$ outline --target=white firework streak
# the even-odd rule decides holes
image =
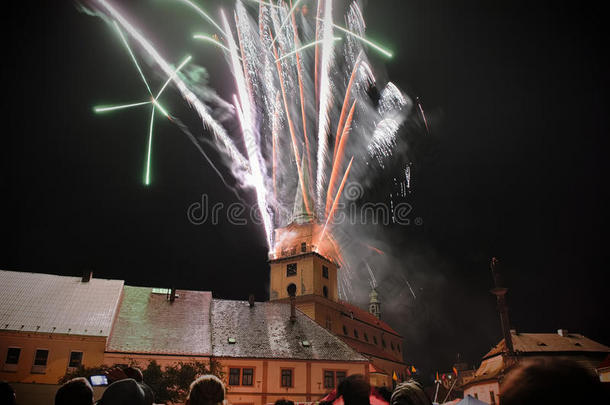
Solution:
[[[211,116],[207,108],[197,97],[193,92],[189,90],[184,82],[177,76],[177,75],[173,77],[173,81],[184,99],[195,109],[202,120],[205,126],[209,128],[217,137],[221,139],[231,158],[237,161],[242,167],[248,167],[248,163],[229,137],[224,128],[215,120]],[[124,17],[111,5],[106,0],[93,0],[97,3],[123,27],[158,64],[167,76],[171,76],[174,70],[171,67],[160,55],[147,39]]]
[[[241,114],[238,115],[242,126],[242,130],[245,141],[250,167],[251,180],[256,192],[257,204],[263,220],[267,242],[270,249],[272,249],[272,234],[273,230],[271,217],[268,208],[266,197],[266,189],[260,162],[260,151],[258,143],[256,141],[254,132],[255,124],[253,115],[254,111],[248,91],[243,69],[239,61],[236,44],[225,14],[222,12],[222,21],[225,31],[231,58],[232,67],[238,91],[239,99],[241,103]]]
[[[317,206],[321,211],[325,207],[323,199],[324,198],[325,164],[327,159],[328,147],[329,111],[332,100],[332,93],[330,77],[330,67],[332,62],[334,38],[333,33],[332,8],[332,0],[326,0],[322,25],[322,61],[320,71],[320,96],[318,126],[317,174],[316,180]]]
[[[365,260],[365,264],[369,273],[371,280],[372,288],[376,288],[377,286],[377,282],[371,268],[369,264]]]

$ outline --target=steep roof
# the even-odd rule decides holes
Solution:
[[[210,328],[210,306],[212,298],[211,292],[178,290],[177,297],[174,302],[170,302],[164,293],[154,293],[152,288],[125,286],[123,297],[117,319],[105,351],[116,352],[168,354],[202,356],[211,355]]]
[[[239,301],[214,299],[212,306],[212,335],[213,355],[218,357],[265,358],[316,360],[359,361],[367,361],[367,359],[352,349],[340,339],[319,325],[297,309],[296,314],[297,319],[294,323],[289,320],[290,314],[290,304],[278,302],[256,302],[254,306],[250,307],[248,301]],[[229,339],[234,339],[234,343],[229,343]]]
[[[372,326],[383,330],[386,332],[393,334],[400,337],[400,334],[396,331],[388,324],[367,311],[364,310],[352,304],[345,301],[339,300],[339,304],[343,306],[348,314],[353,314],[354,319],[359,320]]]
[[[2,291],[0,302],[0,330],[28,332],[55,333],[105,337],[109,335],[123,286],[123,281],[92,278],[87,282],[82,282],[80,277],[70,277],[36,273],[6,271],[0,270],[0,284]]]
[[[518,333],[511,331],[512,340],[515,352],[522,353],[549,352],[610,352],[610,348],[604,345],[594,341],[580,334],[574,333],[567,333],[563,335],[552,333]],[[494,348],[483,357],[485,359],[496,355],[506,351],[506,347],[505,340],[503,339]]]

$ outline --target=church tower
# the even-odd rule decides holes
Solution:
[[[369,294],[369,312],[379,319],[381,318],[381,310],[380,308],[381,304],[379,300],[378,294],[374,286]]]
[[[323,234],[323,225],[318,222],[313,212],[314,203],[310,197],[310,192],[303,193],[300,187],[297,187],[294,206],[291,221],[286,227],[275,229],[275,248],[270,257],[270,300],[285,299],[289,297],[287,289],[293,283],[296,287],[296,297],[313,295],[337,302],[338,298],[337,274],[338,268],[334,243],[329,233]],[[304,178],[305,189],[309,191],[309,180],[305,169]]]

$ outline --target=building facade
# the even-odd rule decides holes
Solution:
[[[90,272],[81,277],[66,277],[43,274],[7,271],[0,271],[0,284],[3,290],[3,295],[0,301],[0,379],[12,382],[54,384],[71,369],[82,365],[90,367],[103,364],[106,344],[111,331],[123,288],[123,281],[93,279]]]
[[[588,369],[593,373],[602,361],[610,352],[610,348],[577,333],[570,333],[566,330],[560,329],[556,334],[550,333],[518,333],[514,330],[510,331],[514,355],[509,355],[504,339],[483,357],[481,364],[471,380],[462,385],[464,396],[469,395],[489,404],[499,404],[501,400],[502,383],[505,376],[517,365],[528,361],[550,359],[560,359],[571,360]]]

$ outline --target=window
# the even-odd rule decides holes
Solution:
[[[328,267],[326,266],[322,266],[322,276],[327,279],[329,278],[329,274]]]
[[[359,335],[357,330],[355,328],[354,331],[354,336],[355,338],[359,338]]]
[[[392,352],[394,350],[394,346],[393,342],[390,343],[391,348]]]
[[[286,269],[286,273],[287,277],[294,276],[298,275],[297,274],[297,263],[288,263]]]
[[[45,349],[38,349],[36,351],[34,363],[35,366],[45,366],[47,365],[48,355],[49,351]]]
[[[347,328],[344,324],[343,327],[343,331],[344,335],[347,335],[348,333]]]
[[[364,338],[366,342],[369,342],[369,340],[368,336],[366,332],[364,332]]]
[[[385,348],[386,348],[386,343],[384,339],[383,338],[381,339],[382,343],[382,347]]]
[[[243,369],[242,370],[242,385],[247,386],[252,386],[253,384],[253,371],[255,371],[251,368],[245,368]]]
[[[324,388],[333,388],[335,387],[334,382],[335,384],[334,371],[324,371]]]
[[[373,336],[373,340],[375,345],[379,344],[378,343],[376,336]]]
[[[302,242],[301,245],[301,252],[304,253],[307,251],[307,247],[305,242]]]
[[[229,373],[229,385],[240,385],[240,369],[238,368],[230,368]]]
[[[496,403],[494,391],[490,391],[490,404],[494,404]]]
[[[293,371],[292,369],[281,369],[281,387],[292,387]]]
[[[331,389],[337,387],[346,377],[346,371],[340,371],[324,370],[324,389]]]
[[[326,319],[326,329],[331,330],[332,324],[332,322],[330,316],[327,316]]]
[[[35,353],[34,363],[31,370],[31,373],[38,374],[43,374],[46,372],[46,368],[47,364],[49,351],[46,349],[37,349]]]
[[[397,349],[400,354],[401,349],[400,351],[400,344],[397,344]]]
[[[83,352],[77,351],[72,351],[70,354],[70,358],[68,367],[73,368],[77,368],[81,366],[82,364]]]
[[[328,288],[325,286],[323,286],[323,296],[326,298],[328,298]]]
[[[20,348],[19,348],[12,347],[8,348],[5,364],[18,364],[21,350]]]
[[[478,393],[474,393],[474,398],[477,399],[478,399]]]

